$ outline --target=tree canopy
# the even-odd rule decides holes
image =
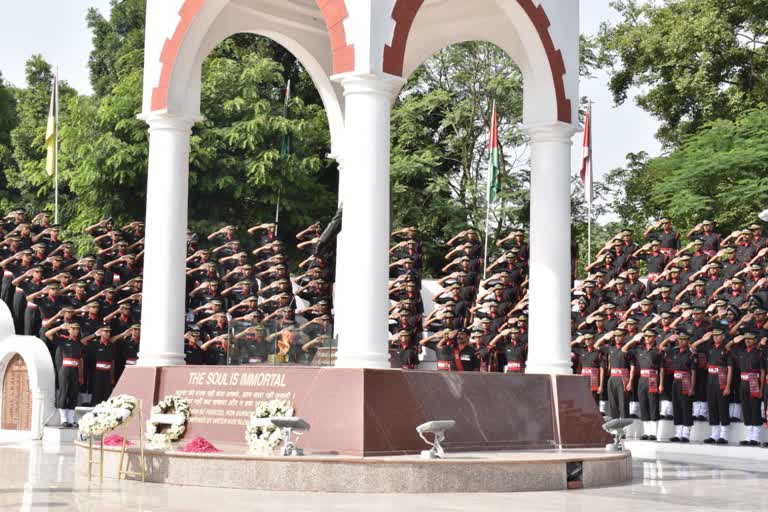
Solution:
[[[637,104],[662,122],[657,136],[668,148],[680,145],[685,135],[694,133],[708,122],[718,119],[734,119],[741,113],[768,101],[768,5],[764,0],[665,0],[659,1],[615,0],[610,3],[622,18],[619,23],[602,25],[598,39],[601,63],[609,69],[610,87],[615,101],[620,104],[626,100],[631,89],[640,88]]]
[[[328,221],[336,209],[337,172],[335,162],[327,159],[330,132],[320,97],[308,74],[294,56],[271,40],[250,34],[239,34],[224,40],[204,61],[201,103],[204,120],[194,127],[191,143],[189,228],[206,232],[227,223],[245,227],[273,219],[279,195],[281,210],[281,231],[292,233],[315,221]],[[439,273],[444,242],[464,227],[485,228],[487,144],[492,103],[496,101],[500,122],[500,143],[505,157],[501,167],[503,185],[491,218],[491,238],[528,224],[528,179],[526,138],[520,128],[522,113],[522,74],[506,53],[488,43],[471,42],[455,45],[438,52],[412,75],[395,105],[392,116],[392,226],[418,225],[425,242],[427,273]],[[145,123],[137,118],[141,107],[145,2],[141,0],[115,0],[108,18],[91,9],[86,18],[93,35],[93,49],[88,62],[93,93],[82,96],[62,82],[60,144],[60,210],[68,238],[89,245],[81,230],[102,216],[114,216],[118,222],[144,217],[148,139]],[[53,208],[53,182],[45,172],[44,138],[50,98],[51,68],[40,55],[29,60],[26,86],[12,91],[0,85],[0,109],[9,109],[8,123],[0,124],[0,165],[8,185],[0,193],[0,207]],[[289,78],[293,86],[288,118],[282,116],[283,92]],[[285,134],[292,138],[292,151],[287,159],[280,159],[280,142]]]

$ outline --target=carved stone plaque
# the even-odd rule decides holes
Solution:
[[[13,356],[7,367],[3,380],[2,407],[2,414],[0,420],[1,429],[14,430],[30,430],[32,415],[32,396],[30,391],[27,367],[23,359],[18,354]]]

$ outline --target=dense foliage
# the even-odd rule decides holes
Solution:
[[[671,216],[680,230],[687,230],[706,217],[719,223],[719,230],[727,232],[755,221],[757,213],[766,208],[768,136],[768,2],[755,0],[676,0],[650,1],[623,0],[611,2],[622,18],[617,24],[604,24],[598,39],[601,63],[607,68],[615,101],[622,104],[631,89],[639,90],[637,104],[662,122],[657,136],[667,149],[663,155],[653,158],[643,152],[628,154],[626,165],[609,173],[606,179],[610,197],[610,207],[618,217],[619,223],[607,228],[612,233],[623,225],[636,227],[641,233],[650,222],[664,215]]]
[[[205,119],[193,129],[190,169],[189,227],[204,233],[229,222],[242,228],[273,219],[279,195],[281,207],[281,230],[288,235],[317,220],[326,221],[335,213],[337,181],[335,162],[328,160],[329,131],[319,95],[307,73],[291,54],[271,40],[241,33],[222,42],[204,62],[201,111]],[[508,56],[495,46],[484,43],[466,43],[447,48],[434,56],[409,79],[392,114],[392,226],[417,225],[423,232],[428,273],[439,272],[444,241],[468,226],[485,229],[487,142],[492,102],[496,101],[500,119],[500,143],[505,158],[502,164],[502,188],[490,220],[492,238],[528,224],[527,153],[522,129],[522,74]],[[92,96],[79,95],[62,82],[61,104],[60,157],[61,218],[65,221],[66,236],[87,245],[81,229],[108,214],[121,221],[143,217],[146,184],[147,126],[135,116],[140,112],[142,82],[144,1],[140,0],[114,0],[108,20],[92,9],[87,16],[95,45],[89,60]],[[12,91],[0,85],[0,108],[11,112],[0,126],[0,164],[8,183],[0,193],[0,207],[52,208],[54,183],[44,172],[45,152],[43,142],[50,98],[51,68],[39,55],[29,60],[26,86]],[[284,87],[289,78],[293,84],[288,120],[282,116]],[[289,158],[280,159],[280,141],[286,133],[293,140]]]

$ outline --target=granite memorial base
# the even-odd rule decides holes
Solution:
[[[202,436],[214,444],[240,445],[245,453],[245,427],[258,402],[284,398],[292,402],[297,415],[310,423],[312,430],[302,436],[299,444],[307,454],[373,457],[417,454],[427,447],[414,430],[417,425],[432,420],[454,419],[457,425],[447,433],[446,449],[451,452],[603,448],[611,439],[601,428],[603,420],[591,395],[587,378],[576,376],[525,375],[304,367],[292,366],[173,366],[169,367],[128,367],[120,380],[113,394],[127,393],[142,399],[145,417],[149,417],[151,406],[169,394],[181,395],[190,401],[192,413],[184,439]]]
[[[501,452],[474,452],[448,453],[445,460],[422,460],[417,454],[385,457],[352,457],[346,456],[262,457],[246,455],[239,446],[221,445],[222,453],[208,454],[185,453],[175,450],[145,452],[146,482],[176,485],[292,492],[385,493],[458,493],[540,491],[589,488],[627,483],[632,480],[632,460],[629,452],[608,452],[603,449],[545,450]],[[120,448],[105,447],[104,479],[115,479],[120,458]],[[88,443],[76,442],[76,471],[80,479],[88,477]],[[133,446],[127,452],[128,470],[139,471],[137,447]]]

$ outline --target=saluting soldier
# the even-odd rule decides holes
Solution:
[[[678,347],[668,353],[673,371],[672,399],[673,403],[673,421],[676,429],[675,436],[670,438],[670,442],[689,442],[690,430],[693,425],[693,411],[692,398],[695,392],[696,376],[696,363],[694,357],[689,348],[690,336],[687,332],[681,331],[677,336]]]
[[[730,397],[733,375],[733,360],[725,342],[725,332],[720,328],[715,328],[690,347],[698,354],[705,354],[707,359],[708,378],[706,387],[707,395],[709,423],[711,428],[711,436],[703,441],[707,444],[728,444],[728,428],[730,424]]]
[[[765,376],[765,360],[762,353],[756,345],[756,334],[747,331],[744,335],[736,336],[730,345],[740,370],[740,396],[746,439],[739,442],[743,446],[758,446],[762,422],[761,415],[761,409]]]
[[[720,246],[722,242],[722,236],[714,231],[714,223],[709,220],[704,220],[687,233],[687,237],[690,239],[702,240],[703,244],[702,250],[710,257],[715,255],[720,250]]]
[[[595,348],[595,337],[593,333],[587,332],[580,336],[572,343],[573,351],[576,357],[575,364],[579,374],[588,377],[591,391],[596,404],[599,406],[604,379],[605,365],[603,354],[601,351]]]
[[[78,323],[67,323],[49,330],[45,334],[47,339],[51,340],[56,347],[55,364],[58,384],[55,405],[59,411],[62,427],[71,428],[76,426],[75,419],[75,409],[78,404],[80,385],[84,384],[83,365],[83,348],[80,337],[80,329]]]
[[[661,242],[659,250],[669,258],[674,257],[676,253],[680,248],[680,234],[672,229],[671,219],[665,217],[645,231],[645,237]]]
[[[622,329],[613,330],[612,342],[608,350],[608,417],[613,418],[627,418],[629,414],[629,394],[632,389],[632,380],[634,376],[635,368],[634,360],[629,351],[629,345],[625,346],[624,341],[626,331]]]
[[[656,346],[656,333],[652,330],[645,330],[642,334],[643,344],[634,349],[634,355],[635,364],[639,369],[639,376],[637,393],[640,409],[640,417],[643,423],[643,433],[641,440],[656,441],[659,416],[659,394],[663,389],[664,383],[660,376],[664,363],[664,354]],[[627,345],[631,345],[640,341],[640,335],[633,338]]]
[[[503,330],[490,341],[489,348],[504,351],[506,363],[504,367],[504,373],[516,373],[520,374],[525,373],[525,369],[528,352],[528,346],[520,340],[519,331],[518,327],[510,327]]]
[[[108,326],[103,326],[88,338],[87,345],[87,351],[94,363],[94,370],[91,377],[91,382],[89,386],[91,394],[91,403],[95,405],[100,403],[108,399],[112,393],[113,387],[115,383],[114,352],[114,345],[111,341],[111,328]]]
[[[188,365],[203,365],[205,361],[204,353],[201,348],[200,337],[201,333],[199,328],[193,327],[190,331],[186,333],[184,338],[185,346],[185,363]]]

